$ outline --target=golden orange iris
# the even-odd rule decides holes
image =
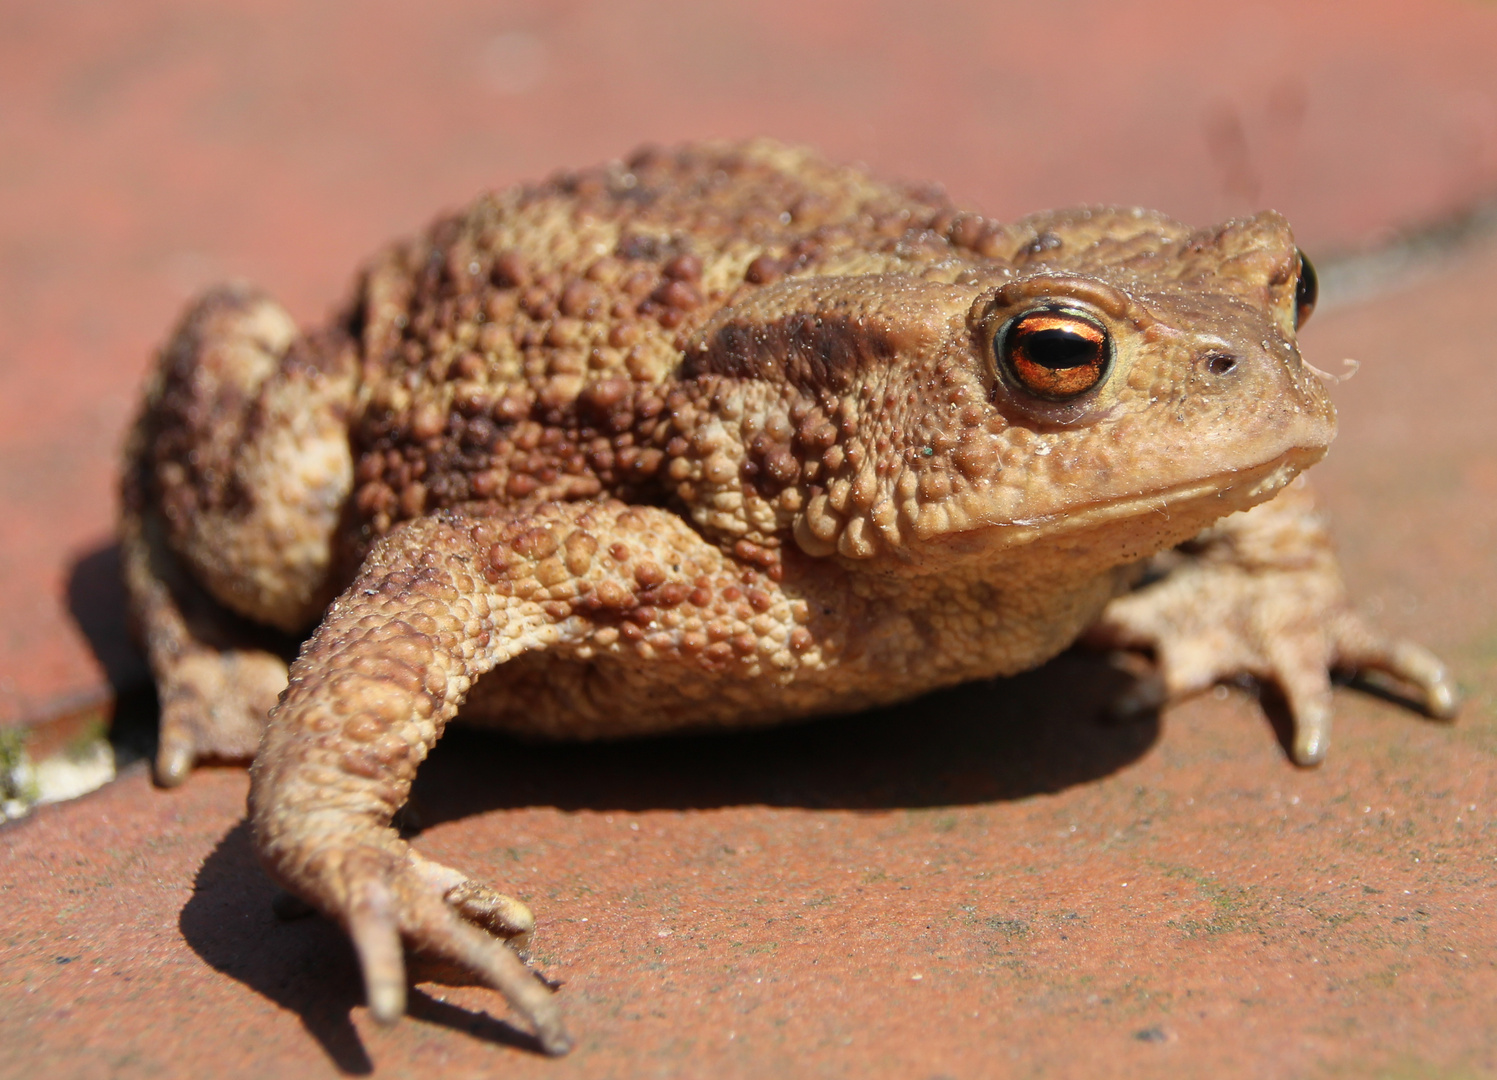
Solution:
[[[1105,374],[1110,353],[1107,333],[1101,326],[1079,315],[1062,311],[1038,311],[1017,317],[999,336],[1000,361],[1024,389],[1038,396],[1058,400],[1074,397],[1096,386]]]

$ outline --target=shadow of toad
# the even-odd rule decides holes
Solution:
[[[1158,719],[1151,716],[1123,724],[1100,724],[1095,719],[1130,680],[1089,653],[1068,653],[1039,670],[1011,679],[965,685],[890,708],[763,731],[659,738],[593,745],[526,744],[498,734],[455,725],[418,773],[410,816],[427,825],[503,809],[541,805],[594,810],[706,809],[742,805],[873,810],[991,803],[1054,792],[1109,775],[1140,757],[1159,736]],[[278,920],[271,911],[276,889],[258,868],[246,823],[231,829],[204,862],[179,922],[184,938],[205,962],[296,1014],[342,1073],[361,1075],[373,1070],[350,1013],[364,999],[357,962],[345,934],[325,919]],[[412,988],[408,1013],[419,1020],[467,1032],[486,1041],[541,1052],[536,1039],[503,1021],[442,1002]]]
[[[1122,724],[1097,721],[1133,679],[1094,654],[1073,650],[1039,669],[1016,677],[962,685],[890,707],[756,731],[686,735],[576,745],[521,742],[496,733],[454,725],[419,771],[412,794],[412,822],[422,827],[493,810],[537,806],[574,810],[632,811],[702,809],[741,805],[867,810],[967,805],[1006,801],[1055,792],[1107,776],[1142,756],[1159,736],[1159,717],[1150,713]]]
[[[998,802],[1056,791],[1106,776],[1140,757],[1159,735],[1154,716],[1123,724],[1099,724],[1095,719],[1129,680],[1096,656],[1072,652],[1023,677],[965,685],[891,708],[762,731],[663,738],[594,745],[536,745],[456,724],[419,772],[411,804],[424,825],[507,808],[541,805],[570,809],[638,811],[752,805],[873,810]],[[228,832],[204,862],[179,922],[184,938],[205,962],[296,1014],[342,1073],[361,1075],[373,1070],[350,1013],[364,999],[357,962],[345,934],[326,919],[277,920],[271,909],[277,890],[258,869],[246,823]],[[500,1020],[444,1003],[412,988],[409,1012],[418,1020],[462,1030],[487,1041],[540,1052],[535,1038]]]

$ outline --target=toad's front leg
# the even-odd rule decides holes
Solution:
[[[617,622],[648,605],[647,593],[694,581],[728,579],[740,572],[731,560],[665,511],[607,503],[554,505],[515,519],[481,519],[446,513],[399,528],[375,546],[356,582],[335,602],[291,669],[290,686],[274,711],[252,773],[250,810],[257,852],[275,880],[346,926],[360,957],[370,1009],[379,1020],[391,1022],[404,1012],[406,985],[402,946],[457,964],[500,991],[535,1027],[546,1050],[561,1054],[571,1045],[550,992],[499,939],[528,931],[529,914],[522,905],[420,856],[391,829],[391,818],[406,800],[414,773],[479,676],[525,652],[622,648]]]
[[[1185,548],[1162,557],[1169,570],[1162,579],[1113,601],[1087,636],[1088,643],[1102,647],[1147,648],[1156,652],[1161,672],[1121,705],[1124,711],[1157,705],[1206,688],[1218,680],[1245,673],[1276,682],[1286,697],[1293,724],[1292,756],[1301,766],[1319,764],[1328,749],[1332,714],[1331,670],[1386,673],[1412,687],[1423,710],[1440,719],[1454,718],[1460,698],[1447,669],[1433,654],[1412,642],[1388,639],[1375,631],[1350,606],[1327,530],[1303,476],[1269,502],[1225,519]]]

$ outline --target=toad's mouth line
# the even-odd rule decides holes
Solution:
[[[1022,519],[976,521],[962,533],[991,530],[999,532],[1002,547],[1019,547],[1039,539],[1077,533],[1118,521],[1158,514],[1168,519],[1177,514],[1197,519],[1194,509],[1201,503],[1218,498],[1231,501],[1209,516],[1214,520],[1265,501],[1323,456],[1324,451],[1293,448],[1263,464],[1200,480],[1190,481],[1150,492],[1134,494],[1088,504],[1056,514]]]

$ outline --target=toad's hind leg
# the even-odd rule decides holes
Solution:
[[[311,339],[299,335],[289,316],[274,302],[240,286],[210,292],[191,307],[162,354],[147,390],[146,404],[129,438],[124,476],[121,539],[125,583],[161,698],[161,730],[156,772],[160,783],[175,784],[202,758],[249,759],[258,745],[266,713],[285,684],[289,633],[306,628],[326,603],[333,536],[353,478],[346,416],[354,389],[354,352],[348,336],[336,330]]]
[[[666,511],[611,503],[546,505],[515,520],[471,519],[450,512],[402,525],[375,545],[354,583],[333,605],[291,669],[290,688],[274,710],[251,775],[250,814],[257,851],[277,882],[345,925],[360,955],[370,1010],[388,1022],[403,1013],[406,990],[403,946],[465,969],[502,993],[534,1025],[546,1050],[560,1053],[570,1045],[551,994],[493,934],[525,921],[500,896],[420,857],[391,827],[419,766],[482,673],[519,656],[544,650],[562,656],[598,649],[659,671],[665,681],[682,665],[754,663],[741,653],[713,661],[703,649],[682,648],[687,630],[664,619],[661,605],[687,597],[693,582],[736,586],[745,571]],[[616,701],[621,721],[648,701]],[[656,628],[646,636],[639,620]]]

